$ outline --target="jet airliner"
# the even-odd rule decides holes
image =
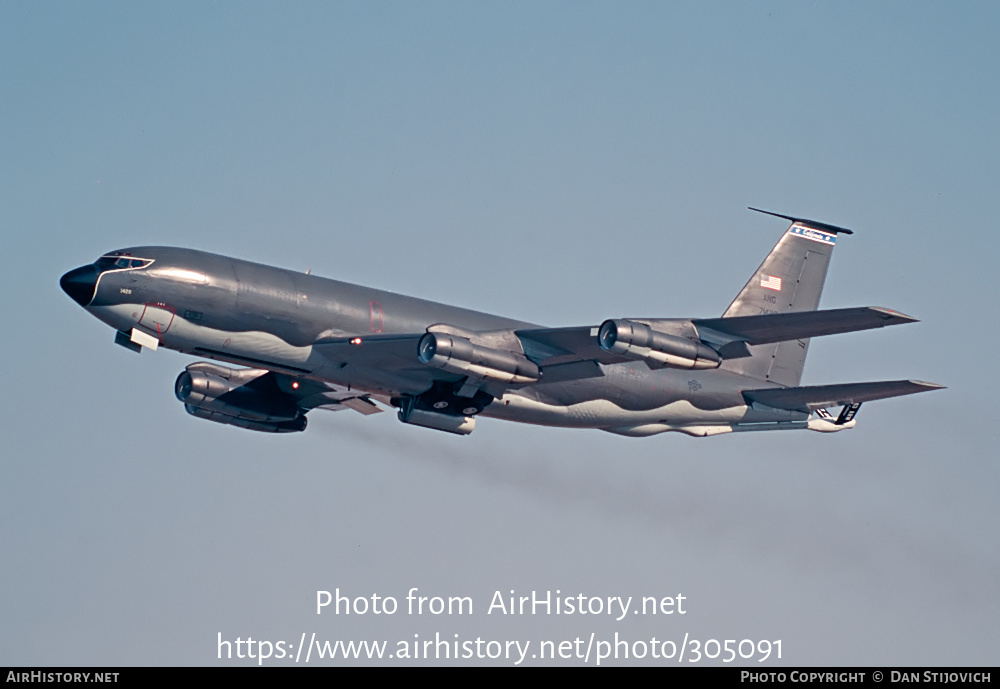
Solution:
[[[551,426],[599,429],[636,438],[673,430],[697,437],[754,430],[806,429],[831,433],[853,427],[862,402],[938,389],[943,386],[911,380],[799,386],[810,338],[913,322],[914,318],[883,307],[817,309],[836,239],[852,231],[829,224],[760,210],[792,223],[720,318],[613,318],[585,326],[548,327],[191,249],[144,246],[113,251],[62,276],[60,286],[79,305],[115,330],[115,342],[129,350],[166,348],[210,360],[189,364],[176,380],[174,393],[192,416],[242,428],[276,433],[304,431],[311,410],[352,410],[368,415],[394,407],[401,422],[463,435],[472,432],[480,416]]]

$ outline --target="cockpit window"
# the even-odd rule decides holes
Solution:
[[[94,265],[101,271],[131,269],[142,268],[152,263],[152,259],[135,258],[126,252],[117,251],[106,254],[98,259]]]

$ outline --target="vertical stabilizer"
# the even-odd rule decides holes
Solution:
[[[738,316],[808,311],[817,310],[833,249],[838,234],[852,234],[850,230],[814,221],[762,211],[758,211],[790,220],[792,224],[724,313],[722,318]],[[793,386],[799,385],[809,343],[808,338],[750,347],[751,357],[727,360],[722,366],[726,369],[780,385]]]

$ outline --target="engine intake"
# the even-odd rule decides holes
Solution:
[[[299,409],[296,399],[280,390],[268,372],[252,369],[239,370],[209,363],[197,363],[189,366],[178,377],[175,383],[175,396],[183,403],[188,413],[199,418],[252,430],[281,433],[303,431],[306,426],[306,415]]]
[[[693,369],[707,369],[718,368],[723,360],[718,353],[704,344],[685,338],[656,331],[642,323],[625,319],[604,321],[598,332],[598,342],[600,347],[606,351],[617,353],[630,358],[644,361],[652,368],[669,367]]]
[[[425,364],[454,373],[484,378],[505,383],[523,384],[537,382],[541,376],[538,366],[522,355],[473,344],[470,340],[455,335],[428,331],[418,342],[418,359]]]

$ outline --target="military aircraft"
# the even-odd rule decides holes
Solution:
[[[720,318],[615,318],[596,325],[547,327],[191,249],[145,246],[113,251],[62,276],[60,287],[90,313],[116,330],[115,343],[133,351],[167,349],[240,366],[236,368],[206,361],[189,364],[176,380],[174,393],[192,416],[242,428],[277,433],[303,431],[311,409],[352,410],[368,415],[393,406],[404,423],[461,434],[471,434],[479,416],[550,426],[599,429],[626,436],[647,436],[673,430],[697,437],[753,430],[805,429],[830,432],[852,428],[862,402],[938,389],[943,386],[910,380],[799,386],[810,338],[913,322],[914,318],[880,306],[817,310],[836,237],[852,233],[849,229],[761,210],[792,223]],[[840,406],[836,417],[826,408]]]

